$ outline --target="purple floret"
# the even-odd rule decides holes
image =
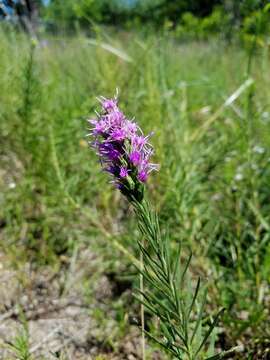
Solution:
[[[143,181],[143,183],[147,181],[148,175],[146,171],[142,170],[141,171],[140,170],[138,174],[138,178],[142,183]]]
[[[128,169],[124,167],[120,167],[120,171],[119,175],[122,179],[123,178],[127,177],[130,170],[128,170]]]
[[[106,111],[110,111],[115,109],[116,107],[117,109],[117,100],[115,99],[110,99],[102,98],[102,105],[104,110]]]
[[[136,151],[132,151],[129,156],[129,159],[134,166],[136,166],[140,165],[141,157],[140,152],[135,150]]]

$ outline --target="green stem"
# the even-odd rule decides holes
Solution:
[[[141,333],[142,339],[141,337],[142,353],[142,360],[145,360],[145,326],[144,307],[143,303],[144,297],[143,299],[144,286],[143,275],[144,274],[140,273],[140,282],[141,300]],[[140,268],[142,272],[144,268],[143,255],[142,251],[140,251]]]

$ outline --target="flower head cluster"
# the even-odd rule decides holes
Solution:
[[[119,109],[116,98],[112,99],[101,98],[102,113],[97,115],[97,119],[89,120],[91,126],[91,130],[90,134],[93,138],[92,145],[96,150],[101,162],[103,169],[111,174],[114,182],[124,195],[132,199],[141,200],[143,197],[143,184],[146,182],[151,171],[157,170],[158,166],[149,162],[153,152],[153,148],[148,142],[150,135],[144,136],[141,130],[135,122],[127,119]]]

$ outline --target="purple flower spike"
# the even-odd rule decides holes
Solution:
[[[114,182],[119,190],[131,200],[141,201],[143,198],[143,185],[147,180],[151,171],[158,169],[158,165],[148,162],[153,153],[152,147],[148,142],[150,135],[144,136],[138,126],[134,121],[128,120],[120,110],[116,98],[112,99],[101,98],[102,114],[96,119],[89,121],[92,126],[90,134],[93,139],[92,146],[97,152],[104,170],[111,174]]]

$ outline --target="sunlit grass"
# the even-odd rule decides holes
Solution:
[[[126,205],[107,182],[107,178],[100,171],[95,156],[88,149],[86,139],[87,125],[85,119],[92,115],[97,95],[113,96],[117,87],[120,91],[120,103],[127,114],[135,114],[146,132],[154,130],[152,141],[156,150],[156,161],[161,164],[160,172],[150,179],[149,191],[157,204],[163,226],[167,227],[172,241],[181,239],[186,249],[192,249],[195,258],[194,273],[205,277],[211,274],[211,299],[214,307],[225,306],[227,310],[224,321],[228,342],[234,345],[242,334],[259,338],[265,334],[267,287],[270,273],[269,220],[270,140],[270,93],[269,54],[263,49],[252,55],[252,68],[247,72],[250,55],[236,46],[219,43],[202,43],[180,44],[171,39],[131,34],[99,35],[94,42],[81,35],[71,38],[49,37],[36,44],[23,35],[4,28],[0,36],[0,71],[1,93],[0,122],[0,191],[1,245],[3,250],[14,259],[14,263],[31,259],[40,264],[55,263],[61,254],[68,254],[76,244],[86,243],[104,252],[105,256],[110,256],[112,244],[107,239],[116,235],[121,244],[133,254],[137,251],[132,217],[127,216]],[[236,92],[248,79],[254,79],[240,92]],[[236,98],[228,105],[224,105],[232,93]],[[243,321],[242,311],[249,313]],[[119,248],[114,248],[113,253],[117,256]]]

